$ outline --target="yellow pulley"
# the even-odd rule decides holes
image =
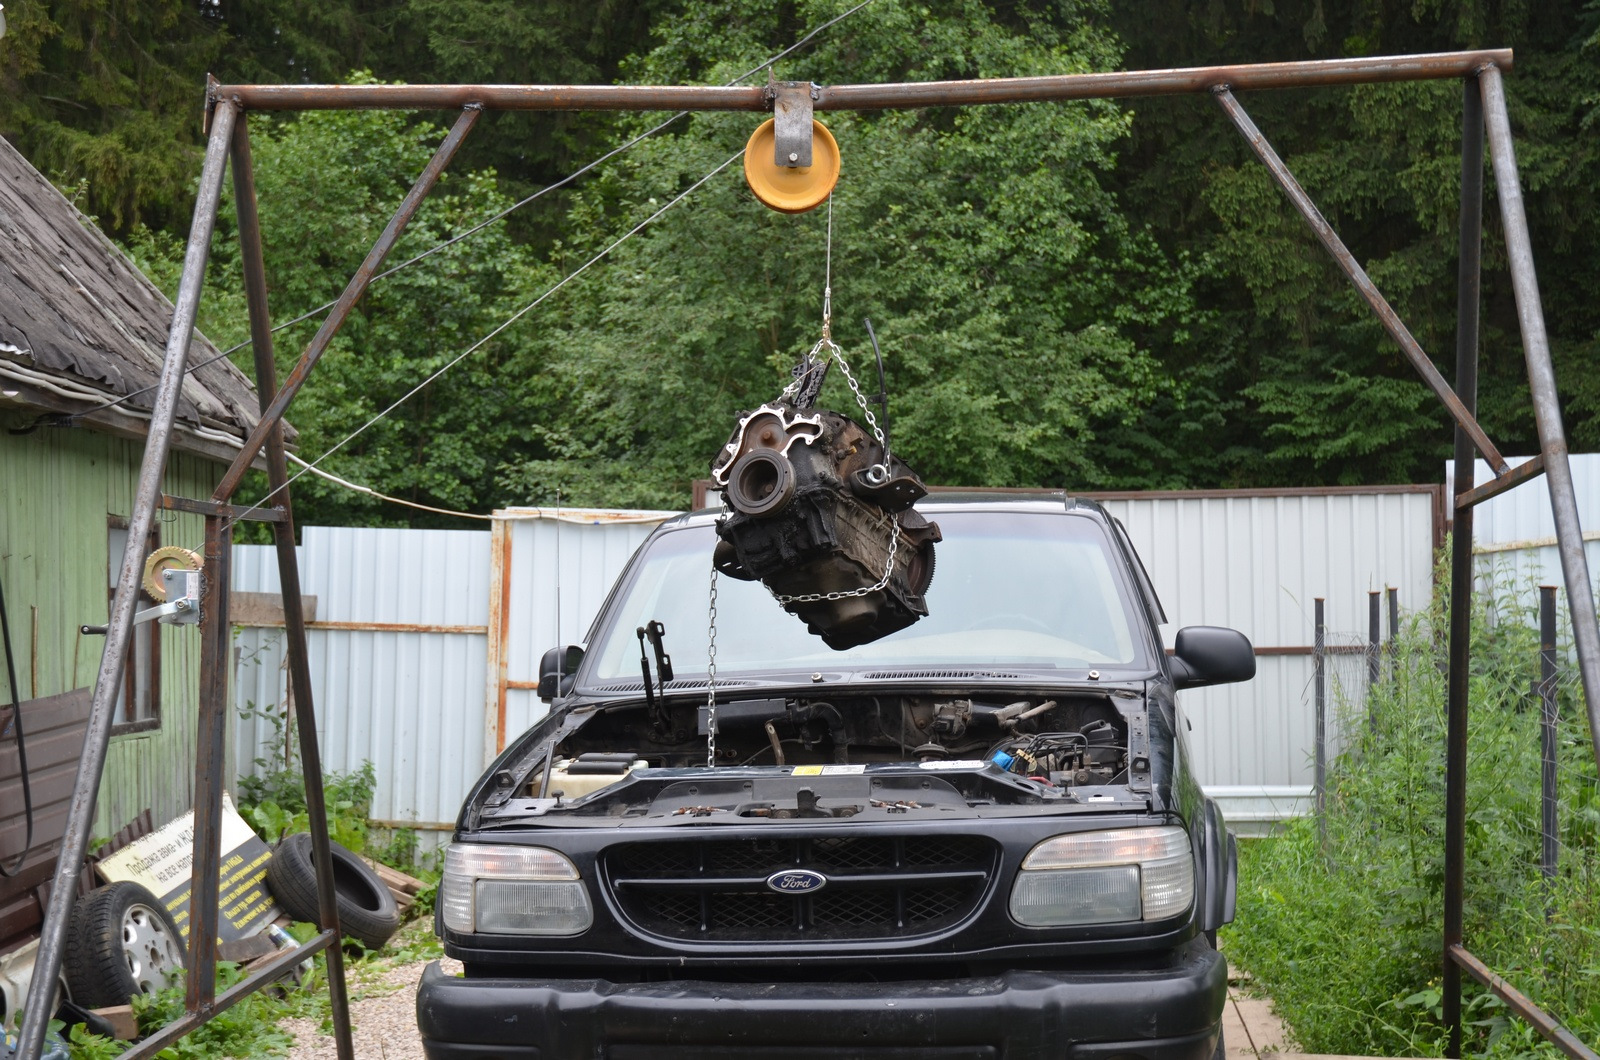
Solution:
[[[202,567],[202,559],[196,552],[176,546],[163,546],[151,552],[144,565],[142,584],[145,592],[158,603],[165,603],[167,599],[162,572],[169,569],[185,569],[199,571]]]
[[[759,200],[772,209],[787,213],[801,213],[811,210],[826,201],[838,179],[840,171],[840,152],[834,137],[821,122],[812,119],[812,166],[779,166],[775,160],[775,120],[767,119],[750,137],[744,154],[744,170],[748,185]]]

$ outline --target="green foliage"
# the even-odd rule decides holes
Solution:
[[[284,1014],[280,1002],[269,993],[259,991],[249,995],[157,1054],[163,1060],[185,1060],[215,1057],[261,1057],[289,1055],[295,1043],[291,1034],[278,1028],[277,1023]],[[137,995],[131,1003],[142,1033],[149,1034],[184,1015],[185,986],[177,984],[158,993]],[[217,962],[217,988],[219,993],[244,978],[244,972],[232,962]]]
[[[239,778],[237,794],[239,812],[270,845],[288,833],[309,831],[309,818],[305,798],[305,782],[299,766],[284,755],[286,734],[281,715],[273,711],[258,711],[253,706],[242,714],[267,718],[275,727],[274,735],[266,743],[267,754],[255,760],[256,772]],[[323,782],[326,817],[331,838],[358,855],[367,853],[368,821],[376,781],[374,765],[369,760],[352,773],[324,773]]]
[[[870,366],[861,319],[870,316],[884,341],[898,449],[933,482],[1143,488],[1433,481],[1451,435],[1432,397],[1213,103],[1200,97],[827,115],[845,160],[834,208],[835,331],[860,371]],[[477,512],[521,502],[681,507],[739,411],[770,397],[819,330],[826,215],[775,216],[751,199],[734,165],[632,241],[329,457],[327,470],[417,503]],[[165,290],[174,290],[199,154],[200,79],[330,81],[357,74],[403,80],[725,82],[849,7],[853,0],[609,0],[588,4],[491,0],[157,0],[125,14],[96,0],[14,0],[0,54],[0,130],[114,232]],[[1101,0],[878,0],[778,64],[776,75],[829,83],[1013,75],[1511,46],[1518,61],[1506,84],[1564,412],[1574,449],[1600,448],[1600,261],[1594,217],[1600,193],[1600,4],[1381,3],[1376,0],[1166,0],[1114,5]],[[303,455],[326,452],[739,148],[754,124],[748,114],[700,114],[448,250],[373,286],[292,410]],[[1453,350],[1460,85],[1436,82],[1247,94],[1244,104],[1437,364]],[[444,133],[432,120],[380,111],[251,117],[274,318],[282,321],[334,298]],[[390,260],[396,263],[489,216],[660,119],[658,114],[487,114]],[[1480,416],[1505,451],[1531,450],[1534,436],[1492,181],[1487,204]],[[306,476],[294,488],[302,523],[451,525]],[[202,329],[226,346],[247,336],[232,219],[225,208],[202,309]],[[280,375],[314,332],[315,320],[278,334]],[[825,401],[851,407],[836,372]]]
[[[1442,611],[1415,622],[1401,643],[1395,683],[1377,690],[1370,729],[1366,717],[1345,719],[1350,748],[1330,769],[1325,845],[1312,818],[1297,819],[1281,837],[1247,845],[1243,853],[1237,922],[1224,933],[1229,960],[1250,970],[1307,1052],[1353,1055],[1439,1055],[1444,1045],[1440,1009],[1444,796],[1444,705]],[[1560,687],[1561,873],[1548,889],[1539,874],[1539,711],[1528,690],[1537,670],[1537,638],[1528,615],[1503,595],[1476,616],[1470,694],[1465,933],[1468,948],[1587,1041],[1600,1035],[1600,911],[1594,901],[1600,870],[1595,808],[1600,799],[1582,706],[1571,682]],[[1467,980],[1467,1048],[1476,1055],[1507,1057],[1554,1052],[1495,998]]]

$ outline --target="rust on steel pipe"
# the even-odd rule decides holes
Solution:
[[[1561,412],[1538,285],[1503,84],[1499,71],[1489,66],[1479,78],[1497,194],[1536,421],[1572,621],[1573,636],[1589,721],[1594,759],[1600,767],[1600,633]]]
[[[374,274],[397,242],[423,201],[432,190],[458,149],[482,113],[481,108],[470,105],[464,109],[449,133],[412,187],[324,320],[319,329],[269,405],[263,409],[260,419],[214,491],[213,499],[221,503],[230,500],[270,434],[276,427],[311,371],[370,284]]]
[[[1472,413],[1453,390],[1351,253],[1227,87],[1221,86],[1214,90],[1214,96],[1332,257],[1371,308],[1387,332],[1486,460],[1497,475],[1506,474],[1509,469],[1506,461],[1487,436]]]
[[[1510,49],[1188,68],[1151,71],[1120,71],[1043,76],[820,87],[815,110],[865,110],[1184,94],[1208,90],[1224,84],[1240,90],[1341,85],[1468,77],[1487,63],[1509,72],[1514,57]],[[212,96],[258,110],[355,109],[456,109],[476,102],[489,110],[634,110],[763,111],[771,108],[765,87],[594,85],[229,85],[216,87]]]
[[[1573,1060],[1600,1060],[1600,1056],[1567,1028],[1543,1011],[1532,1001],[1459,944],[1449,946],[1447,952],[1450,959],[1502,1000],[1512,1012],[1530,1024],[1559,1050]]]

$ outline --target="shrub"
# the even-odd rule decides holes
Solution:
[[[1330,765],[1324,838],[1312,816],[1294,821],[1281,836],[1246,848],[1242,862],[1237,922],[1224,935],[1230,960],[1253,973],[1307,1052],[1352,1055],[1442,1055],[1446,1036],[1441,1020],[1441,951],[1444,838],[1446,626],[1441,608],[1413,619],[1397,645],[1392,680],[1378,686],[1356,720],[1348,710],[1342,724],[1347,749]],[[1548,887],[1539,875],[1540,709],[1531,689],[1538,672],[1536,620],[1502,587],[1476,608],[1470,681],[1464,938],[1468,948],[1586,1041],[1600,1040],[1600,903],[1596,836],[1600,815],[1593,757],[1575,673],[1559,685],[1560,873]],[[1465,1052],[1485,1056],[1554,1055],[1554,1049],[1469,978],[1464,992]]]

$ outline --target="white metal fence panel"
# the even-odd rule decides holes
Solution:
[[[500,742],[511,740],[544,716],[548,708],[535,694],[540,659],[547,648],[582,643],[609,590],[638,546],[660,522],[674,513],[564,513],[558,520],[551,512],[532,509],[510,509],[496,514],[507,521],[511,592],[504,604],[504,671],[499,693],[504,704],[504,724],[499,726]]]
[[[482,753],[480,727],[461,723],[474,715],[485,663],[488,533],[465,531],[306,527],[299,553],[303,594],[317,597],[316,621],[308,628],[308,647],[323,764],[326,770],[348,772],[372,761],[377,776],[371,816],[380,821],[447,822],[453,820],[467,786],[477,775]],[[253,759],[270,754],[277,729],[268,718],[284,713],[287,674],[282,627],[246,628],[239,634],[236,703],[254,703],[256,714],[240,720],[235,741],[241,770],[249,770]],[[236,550],[234,589],[276,593],[279,589],[273,548],[245,546]]]
[[[1324,597],[1330,643],[1353,647],[1366,637],[1369,592],[1395,586],[1402,610],[1423,609],[1431,600],[1437,490],[1410,487],[1364,491],[1275,491],[1116,495],[1102,501],[1126,526],[1170,619],[1162,634],[1169,648],[1178,629],[1199,624],[1231,626],[1249,635],[1258,652],[1258,676],[1250,683],[1189,691],[1180,696],[1202,782],[1213,795],[1226,796],[1224,810],[1254,806],[1266,793],[1277,803],[1295,800],[1274,789],[1310,790],[1314,741],[1313,664],[1314,598]],[[1330,655],[1330,720],[1337,686],[1349,699],[1361,695],[1364,670],[1360,655]]]

